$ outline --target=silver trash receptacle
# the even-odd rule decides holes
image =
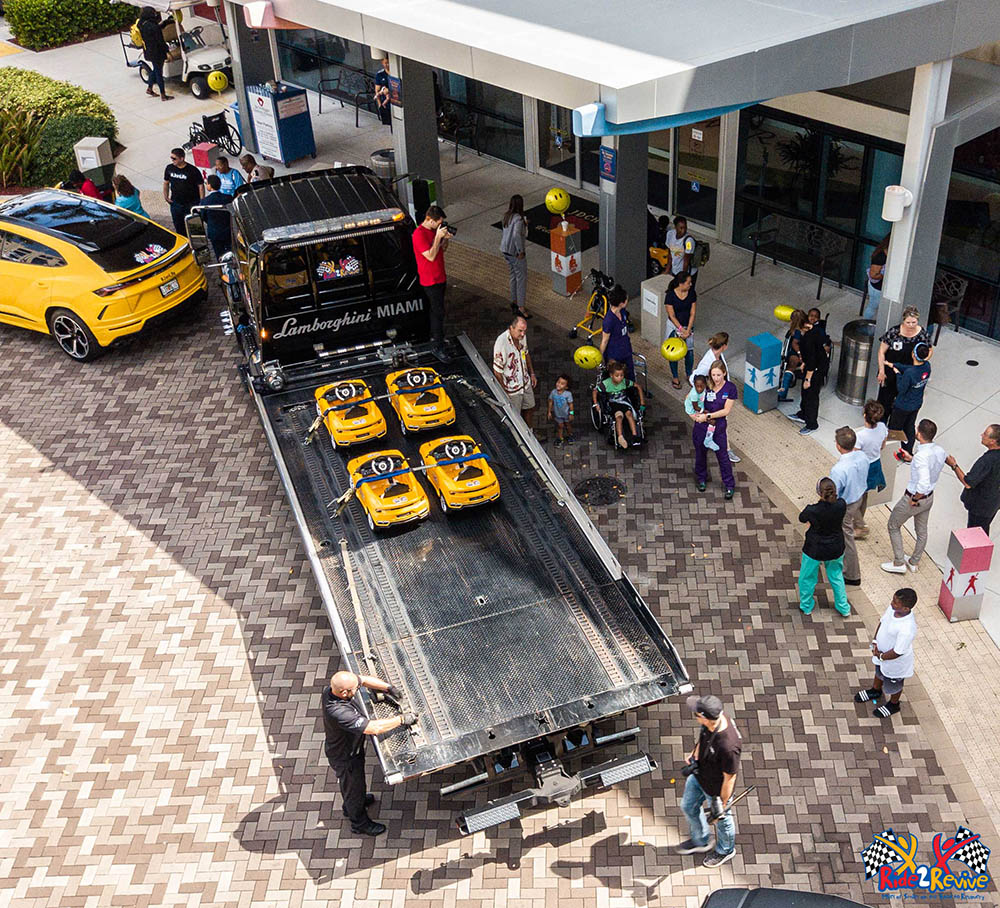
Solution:
[[[835,395],[846,403],[859,406],[864,404],[875,331],[875,321],[868,319],[857,319],[846,324],[843,331],[839,367]]]
[[[387,148],[376,151],[370,155],[370,167],[378,178],[391,188],[396,176],[395,153],[393,148]]]

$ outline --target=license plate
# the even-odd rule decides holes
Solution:
[[[179,279],[173,279],[161,285],[159,289],[161,296],[166,297],[175,292],[179,289]]]

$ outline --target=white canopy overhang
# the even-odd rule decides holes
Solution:
[[[730,108],[781,96],[848,85],[954,56],[1000,38],[1000,0],[699,0],[576,0],[572,3],[549,0],[272,0],[277,16],[569,108],[602,102],[607,123],[617,125],[668,118],[695,119],[706,110]]]

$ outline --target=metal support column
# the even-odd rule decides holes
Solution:
[[[602,138],[602,146],[613,149],[615,158],[615,180],[600,179],[599,218],[599,239],[600,269],[622,285],[631,298],[639,293],[641,281],[646,278],[646,211],[648,168],[648,136],[643,133]]]
[[[412,177],[435,181],[438,204],[443,206],[443,192],[432,69],[424,64],[396,54],[390,54],[390,73],[401,78],[402,107],[393,106],[393,136],[397,173],[409,173]],[[413,202],[409,188],[400,185],[400,195],[406,195],[405,201],[409,206]],[[420,221],[423,212],[416,212],[416,220]]]
[[[919,66],[915,70],[905,148],[900,183],[913,194],[913,201],[904,211],[901,220],[893,224],[883,282],[882,295],[876,318],[876,338],[899,320],[914,252],[915,230],[926,195],[928,204],[939,197],[942,185],[946,199],[951,166],[931,172],[928,168],[935,128],[945,117],[952,64],[951,59]],[[877,393],[877,356],[878,342],[872,348],[867,395],[873,398]],[[918,303],[925,310],[929,309],[929,298]]]
[[[231,48],[234,88],[240,112],[243,144],[247,151],[255,154],[258,150],[253,130],[246,86],[260,84],[280,77],[272,53],[271,38],[266,30],[250,29],[244,21],[243,7],[227,0],[223,0]]]

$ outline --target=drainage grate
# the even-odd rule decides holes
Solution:
[[[584,480],[575,486],[574,492],[578,500],[585,504],[594,505],[609,505],[624,497],[626,489],[624,483],[612,477],[597,476]]]

